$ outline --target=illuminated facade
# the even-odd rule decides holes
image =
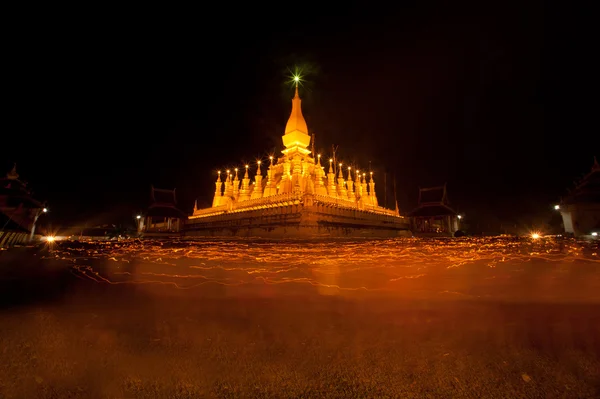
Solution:
[[[408,234],[409,222],[395,210],[386,209],[378,204],[373,173],[353,169],[343,164],[333,165],[333,159],[323,161],[319,153],[315,156],[309,149],[311,139],[301,108],[297,82],[292,102],[292,110],[282,138],[284,148],[280,157],[269,157],[268,166],[258,161],[254,171],[249,165],[231,170],[219,171],[216,178],[214,198],[211,207],[202,209],[195,207],[186,224],[186,233],[205,235],[290,236],[389,236]]]

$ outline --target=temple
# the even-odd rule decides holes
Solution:
[[[144,216],[139,218],[138,223],[138,232],[144,232],[146,236],[155,235],[169,235],[175,233],[179,233],[186,218],[186,214],[177,207],[176,190],[164,189],[158,189],[151,185],[151,203]]]
[[[323,160],[320,154],[314,154],[309,149],[311,138],[302,112],[296,77],[295,95],[292,100],[292,110],[282,138],[283,149],[279,157],[270,156],[266,165],[259,161],[254,165],[245,165],[241,167],[217,172],[214,196],[211,208],[197,209],[196,205],[184,228],[185,235],[306,237],[337,236],[377,236],[386,237],[410,234],[408,220],[400,215],[398,211],[379,206],[373,172],[339,163],[335,166],[333,159]]]
[[[418,207],[409,214],[413,233],[418,236],[455,236],[459,229],[459,222],[460,216],[450,205],[448,198],[446,184],[440,186],[423,188],[419,189]]]

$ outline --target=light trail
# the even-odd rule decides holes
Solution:
[[[439,293],[455,292],[470,296],[466,290],[482,284],[491,292],[500,288],[488,285],[493,281],[513,284],[525,274],[533,276],[544,283],[574,275],[575,267],[579,276],[585,276],[584,284],[596,286],[600,293],[600,262],[597,244],[567,239],[553,239],[545,237],[536,240],[501,238],[428,239],[405,239],[370,241],[282,241],[277,243],[264,241],[238,240],[229,241],[209,240],[164,242],[153,240],[97,243],[59,242],[47,258],[72,261],[72,274],[98,284],[122,284],[163,285],[186,290],[211,284],[230,287],[278,286],[296,284],[340,291],[399,292],[406,290],[435,290]]]

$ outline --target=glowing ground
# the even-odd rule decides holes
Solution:
[[[58,243],[45,253],[17,250],[0,252],[2,302],[0,307],[0,398],[428,398],[591,398],[600,396],[600,258],[597,244],[541,239],[536,241],[499,239],[348,241],[319,242],[217,241],[178,242],[138,241],[102,244]]]

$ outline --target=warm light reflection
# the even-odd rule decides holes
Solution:
[[[208,284],[229,288],[234,292],[240,286],[260,292],[279,286],[292,291],[304,287],[317,293],[329,295],[347,295],[354,292],[383,292],[400,294],[414,292],[461,298],[502,296],[510,294],[506,284],[515,284],[526,274],[528,291],[537,287],[550,293],[545,284],[555,286],[568,275],[572,285],[577,268],[585,268],[587,286],[578,283],[577,293],[594,293],[599,298],[598,280],[591,278],[593,270],[600,270],[600,259],[591,241],[587,243],[570,239],[546,237],[542,240],[491,237],[455,239],[407,239],[310,242],[288,242],[284,245],[274,242],[245,240],[225,241],[207,239],[196,241],[170,241],[138,240],[98,243],[58,242],[53,247],[53,258],[73,259],[73,270],[78,277],[104,284],[123,284],[168,285],[178,289],[188,289]]]
[[[541,234],[537,232],[533,232],[532,234],[531,232],[531,238],[534,239],[539,239],[541,236]]]

